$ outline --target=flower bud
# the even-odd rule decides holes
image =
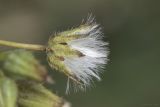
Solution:
[[[4,63],[4,69],[7,75],[10,75],[8,76],[13,77],[18,80],[30,79],[38,81],[42,81],[46,79],[47,77],[47,72],[45,68],[37,61],[31,52],[23,50],[17,50],[13,51],[9,51],[5,62]]]
[[[53,93],[51,92],[42,85],[41,84],[27,83],[25,85],[19,84],[20,90],[20,96],[18,102],[20,106],[25,107],[63,107],[64,103],[65,103],[64,100]]]
[[[4,103],[2,93],[2,89],[0,87],[0,107],[4,107]],[[0,83],[4,77],[4,75],[1,69],[0,72]]]
[[[98,68],[103,68],[107,61],[108,52],[107,47],[108,43],[102,41],[103,34],[101,30],[101,27],[97,24],[92,16],[89,16],[87,21],[78,27],[73,29],[55,34],[54,37],[51,37],[48,43],[48,52],[47,50],[48,59],[49,63],[52,68],[61,72],[68,76],[68,85],[67,92],[68,90],[70,85],[69,84],[69,79],[71,79],[74,81],[75,91],[77,91],[77,85],[76,85],[78,82],[78,88],[84,90],[85,90],[86,87],[90,87],[93,83],[93,78],[96,78],[97,80],[101,80],[100,75],[101,72],[103,71]]]
[[[0,107],[17,107],[17,103],[18,91],[16,83],[12,80],[6,77],[2,77],[2,74],[0,77]]]

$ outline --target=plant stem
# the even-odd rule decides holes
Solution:
[[[0,45],[5,46],[17,48],[27,49],[31,50],[40,51],[45,51],[46,50],[46,46],[42,45],[30,44],[20,43],[8,41],[2,40],[0,40]]]

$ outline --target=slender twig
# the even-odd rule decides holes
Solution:
[[[8,41],[2,40],[0,40],[0,45],[5,46],[17,48],[27,49],[31,50],[40,51],[45,51],[46,50],[46,46],[42,45],[30,44],[20,43]]]

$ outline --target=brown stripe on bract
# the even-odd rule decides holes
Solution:
[[[84,57],[85,55],[81,52],[77,51],[78,53],[79,58],[80,57]]]
[[[63,45],[69,45],[65,42],[59,44]]]
[[[57,56],[58,59],[62,61],[66,60],[65,59],[65,58],[61,56]]]

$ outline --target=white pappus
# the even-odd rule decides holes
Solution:
[[[107,47],[108,43],[103,41],[103,33],[102,33],[100,25],[96,23],[94,18],[90,15],[87,21],[78,28],[75,28],[78,30],[75,30],[72,34],[73,36],[73,34],[81,36],[81,37],[67,42],[70,48],[78,51],[82,53],[84,55],[81,57],[64,57],[65,60],[64,61],[65,66],[68,68],[72,75],[73,74],[76,78],[76,79],[80,81],[83,84],[78,84],[74,82],[70,83],[69,78],[68,80],[66,92],[68,93],[69,91],[69,87],[73,85],[74,87],[74,91],[83,90],[85,90],[87,86],[88,87],[92,87],[94,84],[94,78],[98,80],[99,82],[101,79],[100,74],[101,74],[103,70],[100,68],[104,68],[105,64],[107,64],[108,58],[107,59],[109,52]]]

